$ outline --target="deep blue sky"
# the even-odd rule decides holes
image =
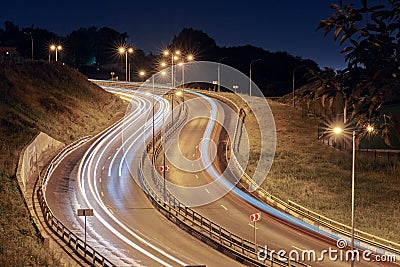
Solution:
[[[94,26],[101,27],[106,26],[129,34],[130,40],[135,46],[147,52],[157,52],[172,40],[173,34],[177,35],[183,27],[191,27],[202,30],[215,40],[219,46],[231,46],[251,44],[272,51],[286,51],[293,55],[315,60],[321,67],[328,66],[342,68],[345,64],[339,46],[334,43],[331,35],[324,39],[322,31],[315,31],[319,20],[328,18],[332,12],[329,6],[338,0],[279,0],[243,1],[238,4],[232,1],[217,1],[201,0],[193,1],[153,1],[149,0],[129,1],[125,0],[113,1],[87,1],[83,0],[39,1],[11,1],[2,2],[0,12],[0,22],[4,28],[4,21],[10,20],[21,27],[33,26],[47,29],[61,35],[65,35],[78,28]]]

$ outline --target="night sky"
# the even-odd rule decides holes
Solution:
[[[129,42],[148,53],[152,52],[157,53],[164,47],[185,27],[190,27],[202,30],[215,40],[218,46],[233,46],[250,44],[272,51],[286,51],[292,55],[315,60],[321,67],[328,66],[341,69],[345,64],[339,45],[334,43],[332,36],[323,37],[323,32],[315,30],[319,20],[328,18],[333,13],[329,6],[338,0],[281,0],[243,1],[239,4],[232,1],[148,1],[144,0],[136,1],[93,1],[78,0],[58,1],[26,1],[22,2],[18,1],[3,1],[0,10],[0,25],[4,29],[4,21],[10,20],[21,27],[28,27],[33,26],[47,29],[60,35],[65,35],[81,27],[109,27],[121,32],[127,32],[129,36]]]

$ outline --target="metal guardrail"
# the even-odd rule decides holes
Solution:
[[[351,227],[326,217],[308,209],[294,202],[289,200],[286,202],[271,194],[264,189],[259,187],[257,191],[259,199],[271,206],[284,211],[297,218],[324,229],[325,230],[329,229],[332,233],[344,235],[350,238],[351,234]],[[367,245],[371,245],[381,249],[395,253],[400,255],[400,244],[375,236],[357,229],[355,229],[355,238]],[[233,157],[236,165],[240,168],[243,173],[243,178],[247,185],[254,185],[251,177],[245,172],[237,161],[236,157]],[[215,97],[224,99],[237,109],[238,114],[240,109],[231,99],[212,93],[205,93]],[[382,253],[382,251],[374,250],[378,253]],[[367,248],[373,251],[371,247]]]
[[[164,214],[169,219],[199,239],[227,255],[245,264],[249,264],[253,266],[280,266],[303,267],[309,265],[296,261],[292,261],[288,258],[279,256],[276,252],[264,247],[256,244],[233,233],[203,216],[199,213],[181,203],[166,189],[165,201],[159,197],[157,193],[153,190],[143,172],[143,167],[147,154],[143,152],[141,163],[139,170],[139,176],[143,186],[154,206]],[[183,117],[173,125],[168,125],[165,130],[166,136],[163,137],[167,139],[187,120]],[[152,175],[151,181],[160,193],[164,192],[164,187],[163,182],[157,177]],[[161,152],[161,135],[157,134],[155,141],[157,143],[154,154],[157,155]],[[259,257],[259,251],[266,252],[267,257]],[[147,146],[147,151],[150,151],[152,147],[151,141]]]
[[[61,221],[56,218],[48,206],[44,194],[44,190],[46,189],[47,181],[53,172],[55,167],[64,157],[67,154],[75,148],[90,139],[89,137],[85,137],[71,144],[65,148],[55,157],[53,159],[47,167],[43,176],[39,182],[40,187],[37,191],[37,196],[43,215],[43,217],[48,227],[61,239],[78,255],[93,266],[100,266],[109,267],[116,266],[104,256],[89,245],[76,235],[64,225]]]

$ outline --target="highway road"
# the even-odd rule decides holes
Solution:
[[[177,266],[194,265],[221,266],[244,266],[218,252],[182,230],[168,220],[155,208],[137,183],[137,172],[146,140],[151,139],[152,129],[151,109],[153,99],[150,92],[133,95],[122,90],[107,88],[115,93],[123,94],[125,98],[132,99],[128,114],[123,121],[71,152],[57,167],[47,185],[45,197],[52,212],[70,229],[83,238],[84,232],[84,220],[76,214],[77,208],[93,208],[96,216],[87,218],[87,242],[119,266]],[[166,146],[167,163],[171,167],[165,177],[172,183],[189,187],[200,187],[208,184],[216,179],[216,166],[220,165],[219,159],[214,160],[210,155],[216,152],[215,147],[204,150],[204,136],[208,126],[210,114],[216,112],[228,128],[235,127],[235,119],[225,115],[226,107],[216,103],[217,109],[213,110],[210,100],[201,99],[200,101],[186,101],[188,117],[192,118],[176,136],[167,141]],[[202,192],[197,194],[193,201],[209,200],[210,203],[194,208],[198,212],[236,234],[250,240],[254,240],[254,226],[249,220],[249,215],[260,211],[233,191],[214,201],[212,189],[204,188]],[[330,247],[336,248],[335,242],[311,234],[280,221],[267,213],[261,211],[262,219],[256,225],[258,244],[266,245],[269,249],[301,252],[312,249],[318,253]],[[163,116],[168,117],[170,107],[168,101],[156,95],[155,127],[160,130]],[[349,266],[348,262],[330,261],[326,258],[323,262],[307,262],[313,266]],[[172,164],[183,161],[202,171],[183,171]],[[354,266],[392,266],[387,264],[361,262]],[[156,167],[163,165],[161,152],[156,163]],[[211,138],[218,140],[220,131],[214,131]],[[223,186],[217,184],[215,190],[224,191]]]
[[[257,236],[257,243],[263,245],[276,251],[283,250],[287,252],[296,251],[301,255],[304,251],[308,251],[312,250],[316,252],[316,258],[320,258],[322,250],[334,249],[339,250],[336,245],[336,241],[330,240],[295,227],[279,220],[269,214],[259,210],[235,193],[236,189],[216,201],[211,202],[205,205],[195,208],[195,210],[204,216],[234,233],[249,240],[254,240],[254,224],[250,222],[249,215],[257,212],[261,212],[261,220],[256,224]],[[197,101],[197,105],[203,103],[203,107],[197,106],[189,109],[189,117],[200,117],[189,122],[176,137],[171,139],[167,146],[166,155],[173,155],[166,163],[171,167],[166,179],[175,184],[190,187],[198,187],[210,183],[219,178],[219,173],[215,175],[217,169],[211,167],[210,162],[218,166],[220,163],[218,159],[207,155],[207,151],[199,151],[202,140],[208,138],[204,133],[208,123],[201,113],[211,113],[212,105],[206,101]],[[196,172],[189,172],[176,167],[177,156],[191,160],[193,164],[205,165],[210,166],[202,171]],[[318,262],[312,261],[306,261],[306,263],[312,266],[350,266],[349,262],[337,260],[332,262],[326,254],[323,261]],[[374,263],[362,261],[354,265],[357,266],[398,266],[398,265],[386,263]],[[236,117],[222,115],[225,119],[224,125],[229,129],[233,123],[236,123]],[[218,107],[217,113],[224,113],[226,108],[215,102]],[[203,193],[205,196],[214,194],[205,187]],[[158,159],[157,164],[162,166],[163,154],[161,153]],[[215,136],[215,142],[218,143],[218,133]],[[201,153],[202,161],[197,161]],[[198,166],[198,169],[203,169],[205,166]],[[340,251],[336,255],[340,258]],[[176,140],[179,140],[178,145],[176,145]],[[231,175],[229,172],[224,175]]]
[[[122,158],[127,155],[123,143],[133,144],[130,156],[130,165],[132,169],[138,168],[139,160],[144,148],[143,138],[147,138],[151,132],[148,128],[151,124],[148,115],[152,106],[152,97],[147,94],[135,94],[132,100],[130,115],[126,116],[125,120],[69,154],[57,167],[47,184],[45,196],[48,204],[55,216],[78,235],[84,238],[84,223],[83,218],[77,216],[77,208],[93,208],[96,216],[87,218],[87,242],[107,257],[118,266],[177,266],[196,265],[219,266],[243,266],[237,262],[218,252],[177,227],[156,210],[142,190],[133,180]],[[161,127],[161,119],[163,114],[168,113],[169,103],[163,98],[156,96],[156,115],[155,124],[157,128]],[[127,93],[124,97],[131,98]]]

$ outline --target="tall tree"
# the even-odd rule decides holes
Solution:
[[[381,116],[379,111],[382,104],[390,98],[400,100],[399,86],[400,82],[400,44],[399,40],[400,34],[400,2],[396,0],[378,1],[380,3],[369,7],[367,0],[360,0],[359,6],[341,1],[337,4],[330,5],[334,12],[327,20],[322,20],[318,27],[326,36],[333,31],[333,39],[345,47],[340,51],[345,54],[345,59],[348,64],[346,72],[350,74],[352,82],[351,87],[351,97],[353,108],[352,116],[359,126],[375,123],[379,127],[386,142],[390,144],[389,133],[395,134],[400,138],[400,129],[397,118],[392,115]]]

